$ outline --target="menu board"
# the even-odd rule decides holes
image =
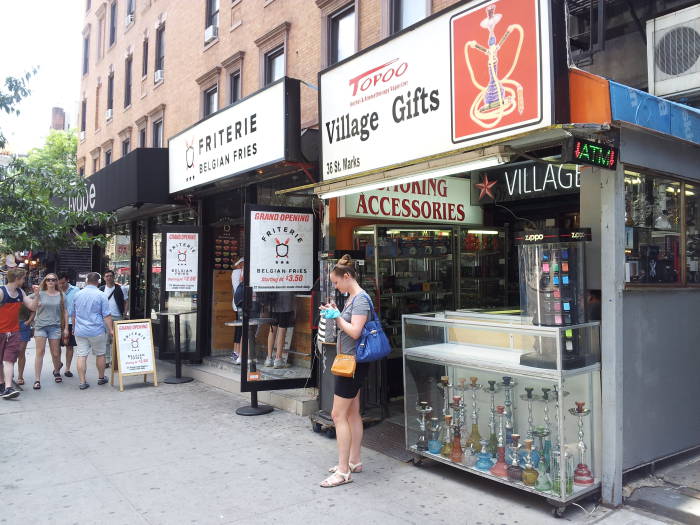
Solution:
[[[214,249],[212,253],[212,265],[215,270],[232,270],[235,264],[240,257],[242,244],[241,239],[243,230],[241,226],[235,225],[225,224],[214,229]]]

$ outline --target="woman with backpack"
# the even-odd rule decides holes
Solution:
[[[56,274],[50,273],[45,276],[40,285],[38,306],[34,320],[34,334],[36,346],[35,369],[35,381],[33,387],[36,391],[41,389],[41,378],[46,342],[48,341],[53,364],[53,375],[56,383],[61,383],[62,379],[60,371],[64,364],[60,362],[60,349],[59,344],[62,337],[68,337],[68,322],[63,293],[58,289],[58,279]]]
[[[335,376],[335,384],[332,417],[334,422],[339,455],[338,464],[330,469],[331,475],[319,484],[325,488],[335,487],[352,482],[351,473],[362,473],[362,465],[360,456],[363,433],[363,423],[360,411],[360,391],[369,370],[369,363],[356,363],[354,377]],[[337,353],[342,354],[356,355],[356,346],[373,308],[369,297],[357,282],[357,274],[350,256],[346,254],[338,262],[331,272],[331,280],[335,288],[341,293],[348,294],[343,311],[335,319],[338,330]],[[320,306],[322,312],[337,310],[335,303]]]

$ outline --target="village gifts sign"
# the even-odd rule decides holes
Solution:
[[[450,177],[442,177],[422,181],[390,186],[376,190],[349,195],[340,200],[339,216],[365,218],[448,224],[483,225],[483,213],[480,207],[470,205],[471,184],[469,179]]]
[[[299,122],[299,81],[285,77],[266,88],[214,114],[197,124],[176,135],[169,140],[169,192],[175,193],[190,189],[286,160],[298,160],[300,127]]]
[[[320,73],[322,154],[322,174],[325,181],[387,167],[400,165],[550,125],[554,121],[552,96],[554,79],[550,45],[551,33],[550,0],[501,0],[497,2],[478,0],[461,5],[359,54],[354,58]]]
[[[302,209],[256,206],[246,205],[246,236],[250,255],[246,257],[246,269],[248,273],[249,285],[254,292],[307,291],[312,289],[314,281],[315,247],[315,222],[313,213]]]

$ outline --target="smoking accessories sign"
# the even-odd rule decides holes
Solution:
[[[552,62],[550,50],[550,3],[546,0],[477,0],[453,9],[321,74],[321,118],[323,179],[327,180],[403,164],[543,127],[552,123]]]
[[[198,267],[198,258],[199,254],[198,245],[198,233],[170,232],[166,234],[166,291],[178,291],[182,292],[197,291]]]
[[[270,211],[251,210],[249,219],[250,229],[250,285],[254,291],[309,291],[313,285],[314,247],[314,217],[312,213],[297,213]]]

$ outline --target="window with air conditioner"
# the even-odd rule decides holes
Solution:
[[[665,97],[677,97],[700,94],[700,4],[647,21],[647,53],[649,92],[655,95]]]
[[[156,30],[156,49],[154,81],[157,83],[163,81],[164,64],[165,42],[164,37],[165,25],[163,24]]]

